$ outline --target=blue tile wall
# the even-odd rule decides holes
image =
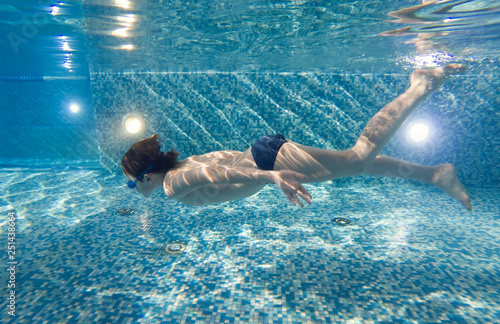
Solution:
[[[181,158],[214,150],[234,149],[245,150],[259,137],[265,134],[278,132],[295,142],[327,149],[345,149],[353,145],[369,118],[409,86],[409,75],[290,73],[158,73],[136,72],[105,73],[91,73],[91,80],[101,158],[101,163],[107,168],[117,172],[122,155],[136,141],[156,133],[160,134],[166,149],[172,146],[181,152]],[[500,81],[493,76],[467,75],[451,77],[445,85],[422,104],[406,123],[425,118],[434,125],[431,140],[426,146],[410,146],[404,139],[404,126],[386,148],[384,154],[424,164],[455,163],[461,178],[468,184],[498,184],[500,179],[499,160],[499,100],[496,94]],[[130,112],[138,113],[146,122],[145,132],[136,136],[126,136],[122,129],[122,118]]]
[[[0,100],[0,137],[5,140],[0,141],[0,164],[5,165],[34,164],[38,160],[50,160],[47,165],[56,160],[73,163],[77,160],[98,160],[99,156],[94,110],[92,104],[90,82],[88,76],[62,77],[37,77],[38,81],[23,80],[19,77],[16,81],[15,76],[10,79],[0,76],[0,92],[2,100]],[[71,103],[77,103],[80,107],[79,113],[72,113],[69,108]],[[24,163],[17,160],[24,160]]]

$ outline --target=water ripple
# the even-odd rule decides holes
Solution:
[[[425,1],[420,5],[402,9],[388,13],[390,17],[396,18],[393,23],[409,25],[404,27],[379,33],[383,36],[409,36],[413,38],[405,43],[415,44],[416,49],[420,51],[436,51],[451,52],[464,55],[473,50],[476,56],[486,57],[490,56],[494,57],[498,54],[499,46],[498,38],[500,34],[500,5],[498,1],[492,0],[450,0],[446,1]]]

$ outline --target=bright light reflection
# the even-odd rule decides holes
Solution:
[[[51,7],[51,9],[50,14],[55,15],[57,15],[59,11],[60,8],[54,5],[54,6]]]
[[[72,51],[67,41],[66,42],[67,36],[62,35],[58,37],[62,40],[62,49],[65,51]],[[71,53],[67,53],[66,55],[65,53],[65,60],[63,64],[62,65],[67,68],[70,73],[71,71],[71,63],[70,56],[72,55]]]
[[[429,133],[429,129],[427,125],[420,123],[414,125],[410,127],[408,131],[408,135],[411,140],[415,142],[421,142],[428,138]]]
[[[126,0],[115,0],[115,5],[122,8],[127,9],[131,8],[130,7],[130,1]]]
[[[136,21],[135,15],[131,14],[129,14],[125,16],[119,16],[118,15],[117,20],[123,23],[125,23],[126,26],[130,26],[132,24]]]
[[[121,47],[120,48],[124,50],[132,50],[136,48],[134,46],[130,44],[125,44],[127,45],[121,45]]]
[[[132,117],[130,118],[128,118],[125,122],[125,127],[128,132],[132,134],[138,133],[141,129],[142,128],[142,124],[140,120],[138,118]]]
[[[127,34],[128,28],[120,28],[113,31],[112,30],[112,34],[113,36],[124,37],[128,37],[129,35]]]
[[[71,49],[68,44],[67,41],[63,41],[63,45],[62,47],[64,51],[71,51]]]
[[[449,54],[441,52],[436,52],[432,53],[425,54],[419,55],[414,56],[416,57],[409,57],[404,60],[412,64],[416,67],[419,68],[432,67],[436,67],[448,62],[453,59],[453,56]]]

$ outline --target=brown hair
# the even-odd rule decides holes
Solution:
[[[125,154],[122,160],[121,166],[124,173],[136,177],[138,176],[147,169],[149,165],[153,164],[152,169],[148,172],[165,172],[172,168],[178,164],[177,158],[180,153],[171,148],[168,152],[160,152],[159,134],[156,134],[151,137],[137,142],[131,146],[129,150]]]

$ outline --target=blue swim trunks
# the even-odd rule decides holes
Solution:
[[[262,170],[272,170],[278,153],[281,146],[287,141],[283,135],[279,134],[275,135],[270,135],[264,136],[259,138],[255,144],[251,148],[251,152],[255,162],[256,162],[258,168]]]

